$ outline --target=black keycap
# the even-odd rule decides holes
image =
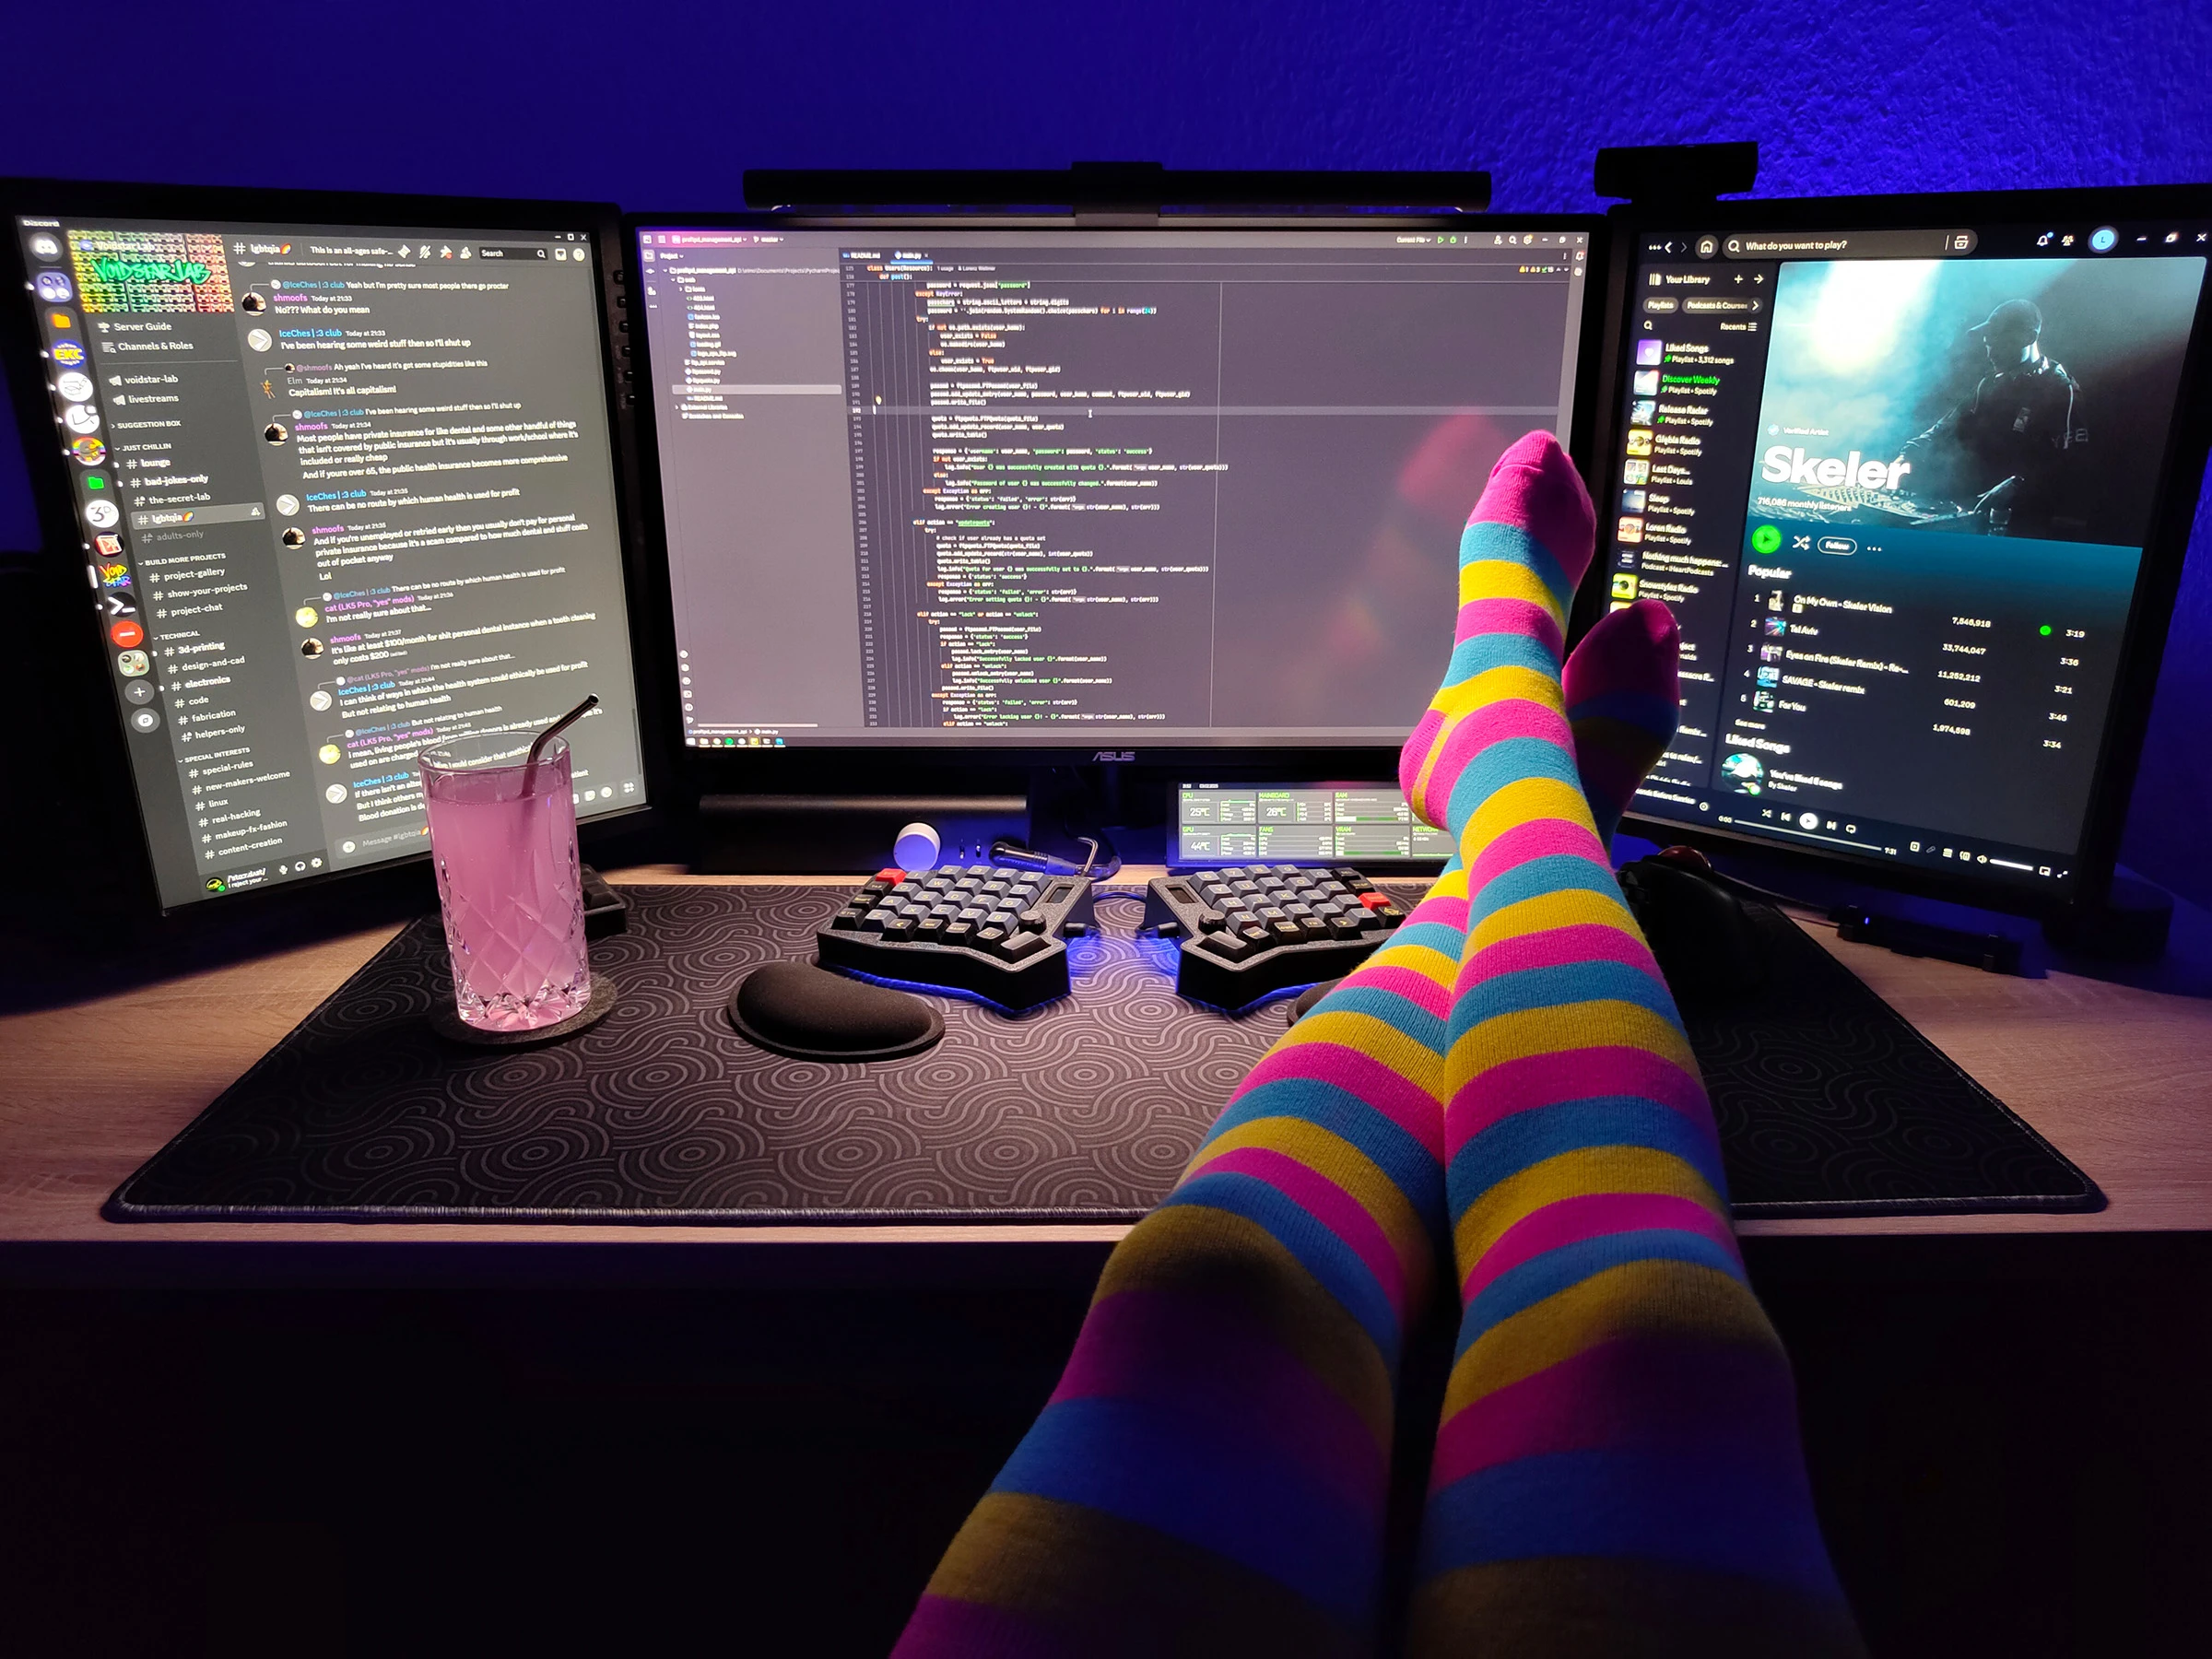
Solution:
[[[863,913],[858,908],[848,907],[838,913],[832,920],[831,927],[841,930],[853,930],[859,927]]]
[[[1200,947],[1214,955],[1230,961],[1241,961],[1253,955],[1255,947],[1252,943],[1234,935],[1218,934],[1208,935],[1202,940]]]
[[[997,946],[997,954],[1007,960],[1020,961],[1047,949],[1047,942],[1041,934],[1033,932],[1020,932],[1006,937]]]

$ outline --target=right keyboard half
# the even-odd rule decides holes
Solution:
[[[1143,931],[1180,940],[1177,980],[1179,995],[1234,1012],[1278,991],[1343,976],[1355,969],[1404,918],[1404,911],[1356,868],[1254,865],[1157,878],[1148,883]]]

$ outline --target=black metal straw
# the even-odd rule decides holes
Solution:
[[[534,787],[535,771],[543,750],[553,738],[599,704],[599,699],[593,693],[538,735],[530,748],[526,758],[524,794],[528,794]]]

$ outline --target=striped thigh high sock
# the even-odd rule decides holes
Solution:
[[[1730,1226],[1714,1124],[1672,1000],[1613,879],[1578,778],[1558,666],[1559,623],[1594,546],[1589,498],[1555,440],[1534,433],[1502,458],[1463,542],[1460,628],[1451,674],[1405,753],[1401,771],[1418,812],[1455,834],[1468,889],[1467,932],[1448,1018],[1444,1065],[1446,1189],[1462,1320],[1435,1452],[1411,1626],[1411,1651],[1422,1654],[1850,1653],[1860,1651],[1811,1510],[1787,1359],[1748,1286]]]
[[[1113,1253],[1062,1386],[941,1563],[897,1651],[902,1654],[1359,1653],[1373,1630],[1396,1365],[1406,1328],[1420,1317],[1445,1235],[1441,1107],[1450,995],[1465,945],[1465,882],[1449,868],[1395,936],[1268,1053],[1216,1124],[1173,1195]],[[1656,684],[1623,635],[1606,650],[1613,680]],[[1587,776],[1614,795],[1627,773],[1616,758]]]
[[[1382,948],[1277,1041],[1234,1095],[1169,1197],[1113,1251],[1060,1386],[941,1561],[895,1653],[921,1656],[1361,1654],[1371,1648],[1388,1493],[1397,1375],[1406,1334],[1430,1305],[1445,1262],[1441,1070],[1450,992],[1464,941],[1465,884],[1449,869]]]

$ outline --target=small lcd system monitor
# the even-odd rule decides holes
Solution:
[[[1571,436],[1595,221],[1499,218],[1310,223],[1165,217],[1141,225],[699,219],[633,218],[636,284],[668,561],[681,732],[689,750],[897,747],[912,757],[1254,755],[1395,747],[1427,702],[1450,652],[1459,536],[1489,468],[1507,443],[1538,427]]]
[[[1624,301],[1598,477],[1601,579],[1584,590],[1585,613],[1657,596],[1674,609],[1683,640],[1681,731],[1631,808],[1663,833],[1692,829],[1832,859],[1906,885],[2029,911],[2100,894],[2110,872],[2206,455],[2204,324],[2212,192],[2192,189],[1734,204],[1621,234],[1614,274]]]
[[[572,731],[579,819],[586,823],[644,806],[646,783],[626,602],[600,231],[612,211],[576,206],[312,198],[19,182],[6,187],[8,241],[24,280],[10,327],[26,439],[44,482],[49,532],[84,569],[86,619],[104,664],[163,908],[385,865],[428,850],[417,753],[464,733],[543,725],[593,692],[601,707]]]
[[[1454,851],[1452,837],[1416,819],[1397,782],[1189,782],[1175,790],[1175,830],[1169,863],[1180,867],[1258,863],[1303,865],[1353,863],[1383,866],[1404,863],[1440,865]]]

